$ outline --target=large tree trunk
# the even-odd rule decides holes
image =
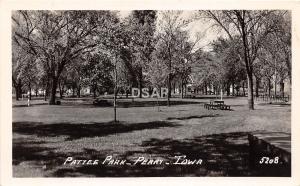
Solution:
[[[21,96],[22,98],[22,88],[21,81],[19,78],[16,82],[13,78],[13,85],[15,89],[15,96],[16,94],[15,98],[17,102]]]
[[[79,84],[77,87],[77,97],[80,98],[81,96],[80,92],[81,90],[81,86]]]
[[[49,105],[55,105],[56,103],[56,92],[58,81],[58,77],[54,76],[52,76],[51,79],[52,83],[51,81],[51,91],[50,96]]]
[[[117,69],[117,61],[115,61],[115,66],[114,73],[115,71],[114,76],[114,122],[117,122],[117,89],[118,85],[117,82],[118,84]],[[140,93],[141,95],[141,92]]]
[[[20,95],[19,88],[17,83],[15,83],[13,84],[15,91],[15,97],[16,101],[18,101],[20,96],[18,95]]]
[[[284,97],[284,81],[282,79],[280,83],[280,88],[281,96]]]
[[[129,94],[129,88],[127,86],[126,91],[126,98],[128,98]]]
[[[97,85],[94,83],[92,87],[93,87],[93,97],[95,100],[96,96],[96,91]]]
[[[291,85],[292,82],[292,72],[290,60],[290,57],[287,55],[285,62],[288,70],[287,73],[288,71],[288,75],[289,79]]]
[[[274,86],[274,94],[276,98],[277,94],[277,83],[275,82],[277,82],[275,77]]]
[[[59,87],[60,99],[64,98],[63,97],[63,85],[61,85],[61,81],[59,81],[58,85]]]
[[[288,68],[288,72],[289,80],[290,93],[289,93],[291,97],[292,95],[292,75],[291,64],[289,58],[289,56],[286,60],[286,64]]]
[[[268,82],[268,96],[271,97],[271,79],[269,77]]]
[[[171,89],[171,69],[172,59],[170,45],[168,48],[169,59],[168,64],[168,75],[167,86],[168,90],[167,99],[167,105],[170,106]]]
[[[226,88],[227,96],[230,96],[230,83],[229,82],[226,84]]]
[[[235,94],[235,87],[234,89],[235,85],[234,80],[232,83],[232,96],[236,95]]]
[[[183,93],[184,85],[184,81],[182,77],[181,79],[181,98],[184,98],[184,91]]]
[[[256,84],[255,88],[256,96],[257,98],[259,96],[259,92],[260,80],[259,78],[256,78]]]
[[[167,105],[170,106],[170,102],[171,92],[171,76],[169,72],[168,76],[167,89],[168,87],[167,101]]]
[[[243,44],[244,56],[244,60],[246,67],[247,76],[248,84],[248,106],[250,110],[254,110],[253,90],[253,65],[249,55],[247,35],[246,34],[246,25],[244,17],[238,12],[237,11],[237,16],[238,20],[240,23],[241,27]],[[244,15],[244,10],[243,13]]]
[[[19,85],[14,85],[15,91],[15,98],[17,102],[19,100],[20,94]]]
[[[22,83],[20,79],[18,82],[17,88],[18,90],[18,97],[21,98],[22,96]]]
[[[38,97],[38,88],[36,88],[35,91],[35,97]]]
[[[173,94],[176,94],[176,82],[174,80],[173,85]]]
[[[19,90],[19,89],[17,85],[14,86],[15,90],[15,98],[17,102],[19,99],[19,93],[20,95]]]
[[[75,97],[75,86],[73,84],[72,89],[72,97]]]
[[[247,75],[248,83],[248,106],[250,110],[254,110],[254,104],[253,89],[253,80],[252,73],[249,74],[251,75]]]
[[[49,80],[47,77],[47,80],[45,88],[44,97],[44,101],[47,101],[47,97],[49,92]]]
[[[29,100],[33,99],[32,98],[31,89],[31,83],[29,81],[28,85],[29,93]]]
[[[245,96],[245,84],[244,80],[242,86],[243,92],[243,96]]]
[[[141,66],[139,70],[138,80],[139,92],[140,90],[139,98],[142,98],[142,92],[143,84],[142,86],[143,82],[143,77],[142,70],[143,70]]]

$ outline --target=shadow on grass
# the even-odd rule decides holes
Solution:
[[[290,103],[280,102],[266,102],[262,103],[258,103],[258,105],[263,106],[272,106],[277,107],[275,106],[280,107],[289,107],[292,105]]]
[[[45,143],[45,142],[28,141],[23,139],[17,139],[19,140],[13,139],[13,165],[17,165],[23,162],[24,161],[33,161],[35,162],[46,161],[50,159],[51,159],[50,154],[56,148],[52,148],[40,146],[41,145]],[[46,152],[46,155],[43,155],[44,152]]]
[[[140,123],[129,124],[123,123],[117,123],[111,122],[103,123],[81,124],[68,123],[46,124],[39,122],[13,122],[13,132],[16,133],[28,135],[35,135],[45,137],[68,136],[66,140],[72,140],[81,138],[86,137],[98,137],[122,133],[126,133],[140,130],[153,129],[158,129],[164,127],[177,127],[181,125],[177,124],[174,124],[170,122],[160,121],[152,121],[154,122]]]
[[[76,176],[79,172],[83,175],[92,175],[102,177],[151,177],[170,176],[174,177],[185,176],[257,176],[257,172],[250,170],[248,164],[248,160],[249,156],[248,151],[247,137],[246,133],[230,133],[226,134],[221,134],[198,137],[191,139],[178,140],[168,139],[157,139],[153,138],[142,143],[141,146],[145,150],[139,151],[129,151],[120,156],[130,162],[134,163],[134,157],[141,156],[156,158],[158,157],[165,160],[165,162],[176,162],[175,156],[181,156],[185,155],[187,159],[203,159],[203,165],[168,165],[164,164],[160,165],[147,165],[121,166],[104,165],[96,166],[83,166],[75,168],[74,167],[61,169],[55,172],[55,176]],[[100,157],[104,157],[102,153],[98,152]]]
[[[161,139],[152,138],[141,143],[138,150],[134,150],[128,149],[125,153],[117,154],[111,151],[100,151],[93,149],[83,148],[83,152],[69,153],[64,153],[60,151],[56,152],[51,148],[47,148],[40,144],[30,144],[21,140],[13,142],[13,162],[30,161],[39,165],[42,163],[47,166],[47,170],[51,173],[47,176],[60,177],[86,177],[90,176],[97,177],[154,177],[205,176],[287,176],[284,171],[278,171],[278,167],[271,167],[259,170],[253,169],[249,166],[249,147],[247,137],[247,133],[239,132],[237,133],[227,133],[203,136],[188,139],[176,140],[167,138]],[[63,164],[67,157],[72,157],[75,159],[99,159],[99,165],[82,165],[72,166]],[[143,165],[139,164],[133,165],[136,158],[142,156],[146,158],[150,156],[155,159],[163,159],[163,163],[159,165]],[[176,160],[175,156],[184,156],[190,160],[199,159],[203,160],[202,165],[175,165]],[[125,160],[132,163],[132,165],[115,165],[101,164],[107,155],[113,155],[114,158]],[[164,162],[171,162],[167,166]]]
[[[126,99],[128,100],[118,100],[117,103],[117,107],[120,108],[142,107],[150,107],[163,106],[167,106],[167,101],[163,100],[156,101],[138,100],[134,101],[130,100]],[[113,100],[108,99],[104,99],[102,100],[107,100],[110,105],[105,105],[101,106],[93,105],[93,99],[75,100],[71,100],[67,99],[69,100],[61,100],[61,106],[66,106],[90,108],[95,108],[100,107],[105,108],[105,107],[109,108],[113,107]],[[205,102],[185,101],[181,100],[183,101],[170,101],[170,105],[172,106],[181,105],[198,104],[202,104]],[[37,106],[48,105],[48,102],[42,103],[36,103],[32,102],[30,106]],[[22,107],[28,107],[26,102],[25,104],[20,104],[19,105],[15,104],[12,106],[13,108]]]
[[[212,115],[208,115],[194,116],[180,117],[168,117],[167,120],[182,120],[195,119],[199,119],[209,117],[217,117],[220,115],[218,114],[210,114]]]
[[[93,150],[83,148],[83,151],[79,152],[65,152],[57,151],[58,148],[53,148],[47,147],[48,144],[45,142],[34,142],[30,140],[22,139],[13,139],[13,148],[12,152],[13,164],[15,166],[26,166],[31,165],[27,168],[29,173],[33,167],[41,172],[44,172],[44,177],[51,177],[56,176],[45,172],[54,172],[64,168],[64,163],[67,157],[72,157],[75,159],[85,159],[89,157],[93,157]],[[19,170],[14,168],[13,175],[15,177],[37,177],[37,175],[32,175],[28,176],[28,173],[23,173],[24,169]],[[111,151],[100,151],[105,154],[109,154]],[[86,176],[79,172],[78,171],[78,176]],[[25,164],[22,163],[25,162]]]
[[[35,106],[48,105],[48,103],[46,102],[44,103],[30,103],[30,107]],[[22,107],[28,107],[27,103],[25,104],[14,105],[11,107],[15,108]]]
[[[217,98],[216,95],[196,95],[194,96],[187,96],[183,99],[210,99],[212,100],[217,99],[215,100],[220,99],[219,94]],[[223,96],[222,99],[236,99],[241,97],[235,96]]]
[[[117,103],[117,106],[121,108],[139,107],[147,107],[164,106],[168,106],[167,101],[150,101],[142,100],[144,101],[137,100],[139,101],[121,101]],[[178,105],[198,104],[200,104],[200,102],[184,101],[172,101],[171,99],[170,104],[171,106]]]

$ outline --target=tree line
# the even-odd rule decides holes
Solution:
[[[20,10],[12,12],[12,79],[17,101],[23,91],[45,89],[45,100],[49,98],[49,104],[55,104],[57,88],[62,96],[67,89],[72,89],[79,97],[82,88],[89,87],[95,97],[106,92],[113,93],[116,86],[116,93],[130,94],[131,87],[147,88],[151,91],[155,88],[168,87],[168,105],[172,94],[177,87],[183,97],[188,84],[192,84],[194,90],[207,93],[209,87],[213,86],[215,90],[225,90],[229,95],[231,86],[237,92],[239,87],[247,88],[249,109],[254,109],[253,99],[254,93],[258,94],[258,88],[265,84],[270,94],[271,82],[275,82],[283,88],[285,79],[291,81],[291,16],[289,11],[265,10],[193,11],[190,17],[183,16],[184,11],[170,11],[138,10],[132,11],[126,18],[120,18],[117,11],[48,11]],[[220,32],[214,41],[210,43],[209,50],[199,47],[199,42],[206,36],[199,34],[192,38],[189,29],[189,25],[198,19],[211,25],[210,30],[214,32]],[[254,91],[254,81],[256,85]]]

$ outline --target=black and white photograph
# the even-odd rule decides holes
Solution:
[[[63,6],[56,1],[41,3],[32,1],[32,6],[4,0],[1,4],[0,21],[4,27],[0,30],[1,88],[0,96],[1,148],[0,185],[35,185],[107,185],[141,185],[154,183],[158,185],[193,185],[197,184],[234,185],[239,181],[245,185],[261,184],[270,185],[294,185],[300,184],[296,171],[299,167],[299,143],[295,142],[299,122],[297,112],[299,105],[298,74],[300,68],[297,64],[300,42],[296,27],[299,16],[292,4],[281,6],[275,3],[240,5],[223,5],[213,1],[211,6],[180,2],[176,5],[169,3],[137,4],[124,2],[92,4],[88,1],[74,4],[66,0]]]
[[[113,10],[15,10],[11,12],[12,72],[12,157],[13,177],[199,177],[203,176],[220,177],[291,177],[291,121],[292,83],[291,10],[136,10],[121,11]]]

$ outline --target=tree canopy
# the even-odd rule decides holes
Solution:
[[[40,89],[44,90],[45,98],[50,95],[49,104],[55,104],[56,94],[58,88],[62,96],[67,89],[77,90],[77,97],[84,87],[90,87],[94,97],[101,94],[112,92],[112,86],[116,87],[118,91],[129,93],[132,87],[145,88],[160,88],[164,86],[168,86],[168,104],[175,89],[184,97],[183,93],[189,85],[193,90],[214,91],[226,90],[228,95],[231,94],[230,87],[232,91],[237,90],[247,82],[249,109],[254,109],[253,93],[254,81],[257,93],[259,87],[264,83],[273,81],[282,85],[286,79],[291,82],[291,16],[289,11],[277,10],[206,10],[186,12],[178,11],[134,10],[125,18],[120,18],[117,11],[90,11],[59,10],[55,11],[43,10],[20,10],[12,12],[12,71],[13,85],[18,99],[23,90]],[[209,32],[214,33],[215,37],[206,48],[200,47],[201,41],[207,39],[205,34],[195,36],[193,29],[190,25],[200,20],[209,25]],[[203,31],[200,26],[196,25],[199,30]]]

